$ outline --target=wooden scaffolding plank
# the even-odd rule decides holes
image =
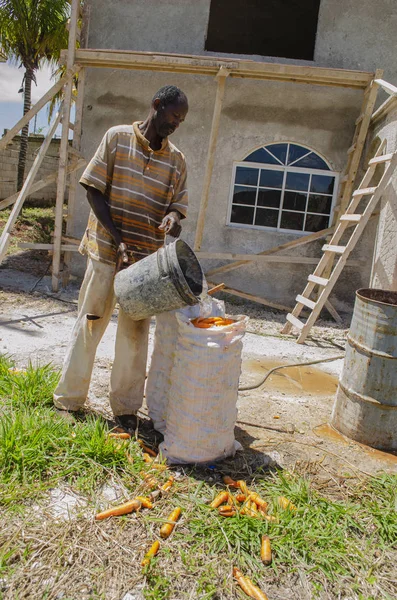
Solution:
[[[343,254],[345,250],[345,246],[340,246],[328,244],[326,244],[322,247],[322,251],[325,252],[329,252],[337,254]]]
[[[319,262],[313,274],[308,276],[308,282],[301,295],[309,298],[317,284],[324,287],[328,284],[331,270],[326,269],[331,263],[331,255],[328,253],[324,253]],[[349,227],[357,227],[357,223],[343,220],[339,220],[331,239],[333,244],[338,244],[344,233]],[[360,184],[359,188],[365,189],[371,180],[378,165],[374,164],[369,166]],[[353,213],[356,209],[362,197],[362,196],[353,197],[347,209],[348,214]],[[299,303],[295,305],[292,316],[299,317],[302,307]],[[385,145],[384,141],[375,152],[375,157],[380,156],[384,150]],[[287,334],[291,332],[291,323],[287,322],[282,331]],[[373,218],[372,214],[369,218]]]
[[[370,160],[368,164],[371,165],[373,165],[390,161],[394,155],[391,153],[383,155],[375,157],[371,159]]]
[[[290,255],[259,255],[223,253],[221,252],[217,253],[207,252],[197,252],[196,255],[201,260],[209,260],[213,259],[220,260],[229,260],[231,261],[240,260],[247,264],[254,262],[261,263],[274,263],[297,264],[303,264],[308,265],[317,264],[321,257],[292,256]],[[349,266],[362,267],[366,264],[366,261],[354,260],[349,261]]]
[[[373,73],[358,71],[317,67],[292,65],[216,57],[145,52],[122,51],[118,50],[78,49],[76,53],[76,63],[88,67],[100,67],[177,72],[210,75],[215,75],[221,67],[231,70],[231,76],[280,81],[290,81],[296,83],[301,83],[359,88],[365,89],[373,77]],[[65,62],[66,56],[63,52],[60,59]]]
[[[59,154],[59,169],[55,212],[54,233],[54,246],[52,266],[52,288],[55,292],[59,290],[61,257],[61,246],[64,196],[66,187],[67,167],[69,144],[69,126],[72,101],[73,82],[71,78],[66,84],[64,88],[64,98],[62,116],[62,131]],[[68,70],[73,70],[75,62],[76,42],[76,35],[78,24],[80,5],[80,0],[72,0],[71,9],[70,24],[66,66]]]
[[[382,79],[378,78],[376,80],[375,78],[375,83],[379,86],[388,94],[392,96],[396,96],[397,94],[397,87]]]
[[[77,98],[75,104],[75,119],[73,137],[72,148],[80,153],[81,146],[82,124],[82,118],[84,98],[86,74],[86,70],[82,68],[79,74],[77,94]],[[78,179],[78,174],[76,170],[70,177],[69,186],[68,206],[66,222],[66,235],[70,236],[73,232],[76,204],[76,194]],[[63,286],[68,285],[70,270],[70,264],[73,256],[69,253],[64,256],[64,269],[62,281]]]
[[[207,206],[208,206],[210,188],[214,162],[220,119],[225,89],[226,78],[230,74],[227,70],[221,67],[217,75],[217,82],[218,82],[214,107],[207,159],[206,171],[205,172],[202,192],[196,228],[194,247],[195,250],[200,250],[204,229]]]
[[[71,80],[75,72],[81,68],[76,66],[75,69],[68,69],[60,80],[52,86],[34,106],[18,121],[16,125],[11,128],[0,140],[0,150],[4,148],[13,138],[47,103],[67,82]]]
[[[393,110],[397,108],[397,96],[389,96],[385,102],[372,114],[371,120],[371,124],[374,125],[379,121],[383,119]]]
[[[19,242],[17,246],[23,249],[27,249],[44,250],[53,251],[54,247],[54,244],[42,243]],[[77,245],[71,244],[62,244],[61,247],[62,252],[75,252],[79,249]]]
[[[340,258],[336,264],[334,269],[331,274],[328,284],[324,288],[319,297],[315,307],[306,322],[304,327],[301,331],[297,341],[299,343],[304,343],[309,332],[319,315],[326,301],[342,271],[346,263],[348,256],[355,246],[365,227],[370,215],[374,209],[391,177],[397,165],[397,152],[382,177],[377,190],[368,204],[363,214],[363,218],[355,229],[346,247],[346,251]]]
[[[45,139],[37,154],[32,166],[19,193],[16,201],[0,238],[0,265],[3,260],[7,251],[12,231],[23,204],[30,191],[32,184],[50,144],[53,136],[59,124],[61,116],[61,110],[56,116],[52,123]]]
[[[334,231],[334,227],[332,227],[307,235],[303,236],[281,245],[273,247],[260,253],[257,253],[256,256],[268,256],[288,249],[297,247],[325,237]],[[232,264],[226,265],[209,270],[205,275],[210,277],[217,274],[231,271],[238,268],[243,265],[248,264],[249,260],[240,260]]]
[[[304,245],[327,236],[335,231],[335,227],[333,226],[326,229],[303,236],[281,245],[273,247],[260,253],[253,255],[256,256],[268,256],[286,250]],[[232,264],[223,265],[223,266],[212,269],[205,273],[209,277],[222,273],[228,272],[238,268],[243,265],[249,264],[250,261],[248,257],[246,259],[237,261]],[[348,227],[354,226],[356,224],[350,223]]]
[[[370,85],[368,92],[363,101],[363,105],[361,111],[363,118],[356,127],[355,138],[356,138],[354,150],[352,154],[349,169],[347,174],[349,178],[345,186],[338,202],[340,207],[334,218],[335,223],[340,214],[344,213],[352,193],[362,154],[370,123],[372,114],[375,104],[379,87],[375,80],[383,75],[383,70],[376,70],[374,80]]]
[[[376,70],[374,79],[368,86],[364,95],[361,111],[362,118],[357,122],[353,140],[353,152],[349,155],[346,170],[346,182],[344,186],[340,188],[337,206],[334,211],[332,223],[334,225],[340,216],[345,213],[353,191],[361,159],[371,120],[372,113],[375,105],[379,86],[375,81],[383,75],[383,70]],[[328,278],[333,266],[333,260],[331,260],[324,274]]]
[[[58,175],[58,171],[55,171],[44,178],[33,184],[30,188],[28,196],[44,188],[50,184],[57,181]],[[11,196],[1,201],[0,202],[0,210],[4,209],[10,206],[15,203],[19,195],[19,191]],[[87,164],[87,160],[81,159],[74,162],[67,167],[67,172],[68,174],[80,169]]]
[[[294,314],[289,313],[286,318],[290,323],[290,324],[294,326],[298,329],[300,330],[303,329],[304,325],[305,324],[293,315]]]
[[[312,312],[309,316],[304,326],[301,330],[297,341],[300,343],[304,342],[311,328],[319,315],[346,263],[349,255],[354,248],[371,216],[378,202],[386,187],[389,183],[397,165],[397,151],[393,156],[392,160],[388,163],[375,192],[370,199],[365,208],[360,221],[356,226],[346,245],[345,249],[335,266],[331,274],[327,283],[320,294],[315,306]],[[372,175],[374,167],[370,166],[367,171],[364,180]],[[283,328],[283,333],[289,333],[290,329],[291,321],[289,319],[287,325]],[[296,305],[293,312],[294,317],[299,316],[299,305]],[[339,236],[339,230],[343,230],[343,223],[340,223],[334,235]],[[302,295],[306,297],[310,296],[305,289]]]
[[[274,302],[258,296],[251,294],[232,288],[225,286],[222,291],[226,293],[252,301],[278,310],[287,311],[287,312],[291,310],[290,308],[282,304]],[[207,280],[208,285],[214,286],[215,284]]]

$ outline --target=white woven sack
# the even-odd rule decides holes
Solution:
[[[237,322],[227,326],[202,329],[194,327],[185,315],[177,314],[179,333],[175,349],[174,364],[171,374],[171,382],[166,420],[166,428],[164,441],[160,446],[160,450],[170,463],[203,463],[217,460],[234,455],[237,448],[234,435],[234,430],[237,413],[238,386],[241,368],[242,340],[244,336],[248,318],[243,316],[233,317]]]
[[[164,433],[166,426],[165,419],[169,392],[171,385],[171,372],[174,362],[175,352],[179,330],[176,314],[184,315],[187,320],[198,317],[219,316],[225,316],[224,302],[213,298],[208,297],[204,303],[178,310],[162,313],[156,317],[156,326],[154,338],[154,347],[147,379],[145,393],[149,416],[152,420],[155,430]]]

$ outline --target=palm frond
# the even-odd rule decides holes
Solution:
[[[59,60],[60,50],[67,47],[68,35],[66,27],[70,12],[70,0],[0,0],[0,49],[7,57],[16,59],[27,68],[37,69],[43,61],[52,62]]]

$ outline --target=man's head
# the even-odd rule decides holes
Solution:
[[[167,137],[173,133],[185,119],[188,111],[188,103],[187,98],[183,91],[177,87],[172,85],[168,85],[159,89],[153,97],[152,102],[152,121],[155,127],[157,134],[162,138]]]

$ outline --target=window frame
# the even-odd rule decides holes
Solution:
[[[310,175],[309,188],[312,175],[320,175],[331,176],[335,178],[334,188],[332,198],[328,223],[327,227],[330,227],[337,199],[339,185],[340,173],[332,170],[316,169],[286,165],[277,165],[265,163],[259,163],[242,160],[233,162],[232,178],[229,195],[227,218],[226,225],[233,228],[251,229],[281,233],[285,233],[294,234],[299,237],[312,234],[317,232],[301,230],[280,228],[280,226],[284,202],[284,194],[285,190],[287,173],[292,172],[306,174]],[[254,225],[257,208],[258,193],[261,186],[259,184],[260,174],[259,172],[257,185],[253,186],[244,184],[244,187],[250,187],[256,191],[253,220],[253,225],[248,224],[231,222],[231,216],[233,204],[234,189],[236,185],[236,169],[239,167],[249,167],[258,169],[259,171],[262,169],[280,171],[284,172],[283,181],[281,189],[281,198],[280,207],[277,209],[268,208],[272,210],[278,211],[278,216],[277,227]],[[250,151],[247,155],[248,156],[256,150],[263,148],[271,150],[272,145],[281,143],[298,145],[303,148],[307,148],[308,153],[312,152],[316,154],[329,165],[329,162],[320,154],[316,151],[296,142],[288,141],[284,142],[274,142],[266,145],[260,146]],[[290,213],[304,214],[304,220],[303,227],[305,226],[307,214],[315,214],[321,216],[328,216],[323,213],[310,213],[307,209],[307,204],[305,211],[296,211],[287,209]],[[329,197],[330,194],[315,193],[318,195],[323,195]],[[247,207],[252,205],[240,205]]]

